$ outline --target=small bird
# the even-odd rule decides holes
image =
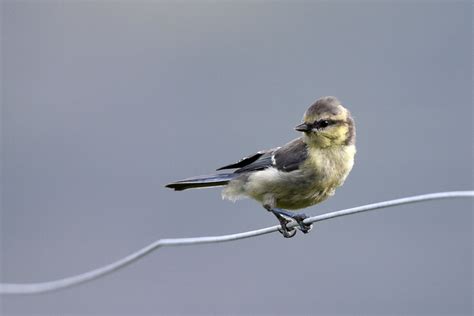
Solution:
[[[249,197],[261,203],[266,210],[274,214],[278,219],[281,226],[279,230],[285,238],[289,238],[294,236],[297,230],[288,228],[287,224],[293,220],[298,223],[298,228],[304,233],[308,233],[313,227],[302,222],[308,217],[303,213],[293,213],[287,210],[298,210],[322,202],[334,194],[336,188],[342,185],[352,168],[356,151],[355,142],[355,125],[349,111],[343,107],[337,98],[330,96],[326,96],[315,101],[304,114],[302,123],[295,127],[295,131],[302,132],[302,136],[280,147],[261,151],[242,159],[238,162],[221,167],[217,170],[237,169],[232,172],[228,172],[190,178],[167,184],[166,187],[179,191],[187,189],[223,186],[222,197],[234,201],[240,198]]]

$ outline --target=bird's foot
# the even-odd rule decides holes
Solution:
[[[288,211],[282,209],[274,208],[268,205],[264,205],[265,208],[276,216],[279,221],[281,226],[278,230],[285,238],[289,238],[293,237],[296,233],[296,228],[288,228],[288,224],[294,221],[298,224],[298,229],[305,234],[306,234],[312,230],[313,226],[312,224],[305,224],[304,221],[308,216],[303,213],[298,213],[296,214],[292,212]]]
[[[277,217],[280,221],[281,224],[282,220],[280,218],[280,217],[287,221],[288,222],[289,221],[285,218],[290,218],[297,222],[298,226],[298,229],[305,234],[309,233],[312,230],[313,226],[312,224],[305,224],[304,221],[308,216],[307,215],[303,213],[299,213],[295,214],[289,211],[284,210],[274,208],[276,209],[272,209],[272,211]]]
[[[308,216],[307,215],[303,213],[299,213],[292,216],[292,218],[296,221],[301,232],[302,232],[305,234],[309,233],[312,229],[313,228],[313,224],[305,224],[304,221]]]
[[[291,220],[288,220],[282,216],[277,216],[281,226],[278,230],[285,238],[292,238],[296,233],[296,229],[294,228],[288,228],[286,224],[291,223]]]

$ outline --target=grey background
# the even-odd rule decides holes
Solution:
[[[309,104],[322,95],[337,95],[354,114],[358,129],[358,151],[356,164],[344,187],[327,202],[305,211],[311,215],[378,201],[429,192],[472,188],[472,127],[471,2],[297,2],[215,2],[2,1],[2,189],[1,246],[2,282],[34,282],[51,280],[84,272],[116,260],[159,238],[226,234],[275,225],[275,219],[250,199],[234,204],[221,200],[219,190],[202,190],[177,193],[162,187],[169,181],[205,173],[257,150],[277,146],[298,136],[293,129]],[[1,297],[4,315],[208,315],[372,315],[393,314],[416,315],[468,315],[473,313],[472,201],[467,199],[425,203],[332,220],[319,224],[310,234],[287,240],[276,234],[231,243],[159,250],[120,272],[78,287],[39,296]]]

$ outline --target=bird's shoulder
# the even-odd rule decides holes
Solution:
[[[232,169],[237,169],[234,173],[239,173],[262,170],[273,167],[281,171],[288,172],[296,170],[300,165],[303,162],[307,159],[308,153],[307,146],[302,138],[298,138],[280,147],[267,150],[263,150],[243,158],[237,162],[217,169],[217,170]]]
[[[283,146],[274,152],[274,159],[275,167],[279,170],[289,172],[298,169],[300,165],[307,159],[308,155],[308,149],[307,145],[302,138],[298,138]]]

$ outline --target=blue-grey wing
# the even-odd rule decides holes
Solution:
[[[306,143],[302,139],[301,137],[290,142],[284,146],[275,151],[273,160],[276,168],[281,171],[290,172],[298,169],[301,164],[306,160],[308,156],[308,152]]]
[[[307,147],[303,140],[299,138],[281,147],[259,152],[248,157],[243,158],[239,162],[222,167],[216,170],[231,169],[236,169],[234,173],[241,173],[262,170],[270,167],[274,167],[282,171],[288,172],[296,170],[307,157]]]
[[[252,155],[245,157],[238,161],[238,162],[221,167],[215,170],[234,169],[241,168],[246,166],[256,161],[257,160],[267,152],[265,151],[260,151]]]
[[[270,150],[272,151],[268,151],[263,154],[257,159],[251,163],[244,166],[236,170],[235,173],[241,173],[245,172],[263,170],[270,167],[274,166],[272,158],[275,151],[276,150]]]

